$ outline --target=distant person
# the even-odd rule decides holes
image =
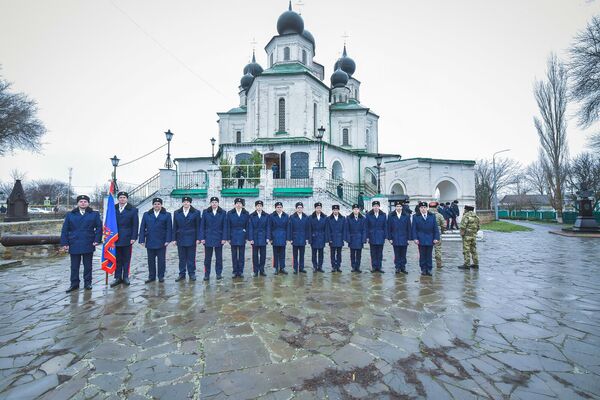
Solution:
[[[457,222],[458,216],[459,218],[460,213],[458,205],[459,204],[458,200],[454,200],[452,203],[451,208],[454,214],[452,219],[451,220],[451,229],[455,229],[458,230],[459,228]]]
[[[0,207],[0,212],[1,214],[5,214],[7,212],[7,208],[3,205],[1,206]]]
[[[272,168],[273,177],[274,179],[278,179],[279,177],[279,167],[277,163],[275,161],[272,165],[271,170]]]
[[[357,202],[358,207],[359,205],[359,210],[362,212],[364,209],[364,192],[360,191],[358,197]]]
[[[341,199],[343,199],[343,186],[341,182],[337,185],[337,196]]]
[[[238,180],[238,188],[243,188],[244,184],[244,176],[241,167],[238,167],[237,169],[236,176]]]
[[[413,216],[412,225],[412,232],[411,237],[418,246],[419,252],[419,263],[422,276],[432,276],[432,254],[434,245],[440,240],[440,232],[435,217],[432,213],[428,213],[428,204],[425,202],[419,202],[419,212]]]

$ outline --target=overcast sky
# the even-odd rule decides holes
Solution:
[[[172,144],[173,157],[210,156],[210,138],[218,133],[216,113],[239,105],[237,90],[244,65],[249,61],[255,37],[258,62],[266,68],[265,45],[276,33],[276,19],[287,8],[287,0],[234,1],[68,0],[47,1],[0,0],[0,61],[3,77],[39,102],[39,116],[48,128],[42,155],[20,152],[0,159],[0,180],[7,180],[12,167],[27,171],[27,178],[68,178],[68,167],[73,167],[73,183],[79,193],[110,179],[110,157],[116,154],[125,162],[156,148],[165,140],[163,132],[170,128],[175,134]],[[532,94],[533,79],[544,77],[547,58],[551,50],[563,57],[574,36],[600,8],[599,2],[582,0],[501,0],[426,1],[304,0],[300,8],[306,27],[316,38],[316,61],[324,65],[328,84],[334,61],[340,56],[346,32],[349,55],[357,62],[355,77],[361,81],[361,102],[379,114],[380,151],[400,153],[404,157],[426,157],[460,159],[489,158],[495,150],[511,148],[510,156],[526,164],[537,157],[538,139],[532,120],[537,111]],[[156,173],[166,157],[163,150],[118,171],[118,178],[124,182],[139,183]],[[585,135],[572,119],[567,131],[572,155],[585,150]]]

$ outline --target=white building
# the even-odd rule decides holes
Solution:
[[[277,22],[277,34],[265,46],[268,64],[265,70],[257,62],[254,54],[251,62],[244,67],[239,87],[239,105],[219,114],[218,158],[234,165],[249,163],[253,151],[259,151],[262,168],[241,167],[242,182],[240,186],[236,167],[226,167],[221,178],[211,157],[178,159],[177,176],[165,179],[160,189],[176,197],[186,193],[200,198],[213,194],[226,199],[241,196],[251,201],[260,197],[270,209],[270,200],[279,197],[304,200],[308,205],[315,199],[327,204],[338,203],[346,209],[357,200],[361,191],[366,201],[371,197],[403,194],[411,196],[411,201],[436,199],[474,204],[475,197],[473,161],[453,160],[438,160],[422,158],[403,160],[399,154],[379,153],[378,114],[360,102],[360,82],[356,77],[356,64],[343,47],[343,56],[335,63],[328,85],[325,81],[325,67],[315,61],[315,39],[305,27],[302,17],[291,9],[291,2],[288,10],[281,14]]]

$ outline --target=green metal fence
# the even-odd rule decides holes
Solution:
[[[526,211],[519,211],[499,210],[498,214],[500,218],[513,218],[535,220],[549,220],[556,221],[556,211],[534,211],[530,210]],[[564,211],[563,214],[563,222],[566,224],[573,224],[577,218],[578,212],[574,211]],[[594,216],[596,220],[600,223],[600,212],[594,212]]]

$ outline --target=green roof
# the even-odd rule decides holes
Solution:
[[[262,75],[287,74],[295,74],[307,72],[312,74],[312,71],[307,67],[303,63],[293,62],[292,63],[276,64],[269,68],[263,71]]]
[[[235,107],[226,112],[221,112],[216,114],[242,114],[247,112],[247,111],[246,107]]]
[[[206,197],[207,195],[207,189],[175,189],[170,193],[171,197],[182,197],[186,196],[195,197]]]
[[[379,116],[373,112],[367,107],[364,106],[354,99],[350,99],[347,103],[335,103],[329,106],[331,111],[357,111],[362,110],[377,116]]]
[[[312,196],[313,192],[313,187],[307,187],[303,188],[273,188],[273,197],[308,197]]]
[[[221,191],[221,197],[255,197],[259,196],[259,188],[222,188]]]
[[[413,161],[433,163],[457,164],[475,165],[477,163],[473,160],[460,160],[442,159],[424,158],[417,157],[413,158],[410,158],[398,160],[386,161],[386,163],[402,162],[409,161]]]

